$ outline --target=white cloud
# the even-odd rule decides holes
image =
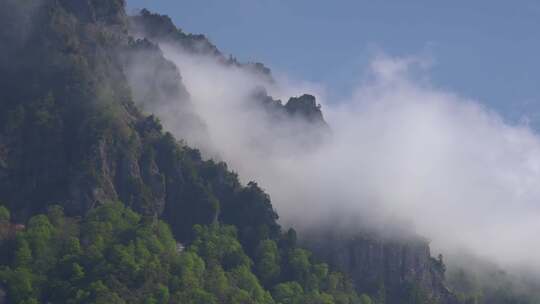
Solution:
[[[264,85],[274,97],[301,92],[288,80],[279,79],[275,85],[237,67],[227,67],[210,58],[188,55],[163,45],[165,56],[179,67],[196,111],[207,126],[210,142],[202,146],[206,155],[221,157],[245,181],[256,180],[268,191],[284,223],[309,228],[335,223],[349,224],[359,222],[386,226],[396,218],[415,227],[418,233],[431,239],[436,248],[446,253],[461,247],[506,265],[531,264],[540,271],[540,243],[535,241],[540,229],[540,138],[526,127],[507,124],[500,116],[477,102],[431,86],[426,73],[429,63],[421,58],[390,58],[378,55],[372,63],[369,75],[357,88],[350,98],[337,102],[324,102],[323,111],[334,135],[317,149],[300,149],[292,143],[302,134],[290,134],[289,130],[299,130],[288,125],[274,126],[250,98],[253,89]],[[319,86],[306,85],[324,92]]]

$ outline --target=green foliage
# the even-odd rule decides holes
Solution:
[[[0,278],[4,284],[8,285],[8,290],[10,298],[13,303],[31,303],[36,300],[35,298],[36,292],[36,288],[35,284],[38,278],[28,269],[24,267],[18,267],[12,270],[8,268],[0,270]]]
[[[274,287],[273,291],[273,295],[275,299],[278,303],[289,304],[298,304],[302,303],[304,290],[297,282],[287,282],[285,283],[281,283]]]
[[[313,262],[308,251],[297,248],[280,249],[276,242],[270,239],[260,240],[253,261],[245,252],[237,237],[237,229],[232,226],[213,224],[207,226],[195,225],[194,230],[194,239],[186,249],[179,251],[168,225],[158,220],[141,216],[122,204],[111,202],[92,210],[82,219],[66,217],[60,207],[55,206],[48,208],[47,215],[36,215],[29,220],[26,230],[17,233],[13,246],[2,244],[0,250],[11,251],[12,261],[6,261],[0,269],[0,281],[7,289],[10,303],[203,303],[252,303],[256,304],[295,303],[360,303],[359,299],[346,283],[343,277],[329,271],[327,265]],[[288,275],[290,281],[284,281]]]
[[[297,248],[289,252],[288,261],[291,269],[292,275],[294,279],[300,281],[304,281],[307,277],[309,273],[311,265],[309,258],[311,253],[303,249]]]
[[[29,266],[32,261],[32,253],[29,246],[27,241],[23,238],[19,238],[17,243],[17,249],[15,253],[15,265],[18,267],[25,268]]]
[[[13,262],[1,272],[2,281],[8,286],[8,294],[13,303],[22,303],[29,299],[20,294],[35,295],[40,302],[67,303],[123,303],[153,298],[158,303],[167,303],[170,296],[168,286],[170,274],[174,259],[178,257],[174,240],[170,231],[166,225],[143,220],[140,216],[118,203],[110,203],[91,211],[80,223],[75,219],[65,217],[59,208],[50,208],[47,216],[41,214],[31,218],[25,231],[18,233]]]
[[[360,304],[373,304],[373,302],[371,298],[367,295],[365,294],[361,294],[359,300],[360,300]]]
[[[9,210],[5,207],[1,205],[0,206],[0,223],[5,222],[9,222],[10,220],[10,214]]]
[[[232,226],[223,226],[216,224],[208,226],[203,226],[197,225],[194,227],[195,233],[195,239],[190,250],[195,251],[198,255],[202,257],[207,261],[212,261],[221,264],[225,270],[233,269],[234,268],[244,266],[250,267],[252,263],[248,256],[244,252],[241,245],[236,238],[236,229]]]
[[[358,303],[358,298],[347,279],[313,258],[309,252],[298,247],[296,232],[291,229],[283,235],[269,196],[254,181],[244,186],[225,163],[202,159],[199,151],[181,144],[169,133],[164,133],[156,117],[146,117],[134,106],[119,51],[131,47],[124,26],[123,0],[84,2],[60,0],[48,2],[37,10],[35,22],[30,22],[30,12],[23,4],[19,13],[9,16],[16,6],[0,4],[0,23],[9,25],[1,33],[14,31],[21,20],[28,29],[24,39],[8,33],[4,42],[6,54],[0,52],[0,87],[9,89],[0,91],[0,139],[9,145],[7,159],[0,159],[0,166],[9,165],[8,175],[0,185],[0,197],[13,197],[8,206],[18,220],[31,215],[24,230],[16,232],[10,224],[9,210],[0,208],[2,239],[0,243],[0,281],[7,291],[10,303],[297,303]],[[204,37],[184,34],[162,17],[143,12],[141,18],[153,20],[158,31],[166,23],[171,29],[156,34],[180,38],[195,51],[217,51]],[[177,240],[186,245],[185,251],[178,251]],[[105,201],[118,198],[126,204]]]
[[[534,281],[504,272],[492,265],[480,261],[467,269],[455,267],[450,269],[448,276],[448,282],[452,287],[458,298],[462,303],[469,304],[533,304],[540,303],[540,286]]]
[[[276,242],[272,240],[263,240],[257,248],[255,255],[256,270],[262,282],[267,286],[272,285],[278,278],[280,274],[281,270],[280,265],[281,261],[279,251]]]

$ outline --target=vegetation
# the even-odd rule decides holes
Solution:
[[[175,75],[162,94],[180,94],[183,88],[171,85],[182,80],[179,71],[164,59],[156,46],[148,41],[137,41],[128,35],[128,27],[145,26],[157,39],[171,39],[192,52],[223,56],[204,36],[186,34],[176,28],[168,18],[143,11],[140,16],[129,19],[125,16],[124,1],[81,1],[77,0],[35,1],[4,0],[0,2],[0,93],[0,198],[4,203],[0,205],[0,302],[17,303],[168,303],[209,304],[215,303],[348,304],[384,304],[387,298],[384,284],[375,295],[357,294],[347,276],[315,258],[311,252],[297,245],[295,230],[282,231],[268,195],[253,181],[244,186],[225,163],[202,159],[200,152],[187,146],[164,131],[158,119],[144,114],[133,103],[133,92],[125,78],[125,54],[152,51],[151,60],[162,65],[168,75]],[[322,120],[322,115],[313,98],[306,95],[288,102],[286,110],[292,115],[302,114]],[[403,301],[413,304],[428,303],[426,292],[413,284]],[[224,57],[225,63],[254,69],[264,74],[271,72],[260,64],[245,66]],[[155,83],[143,99],[152,99],[162,87]],[[511,300],[499,302],[487,300],[478,303],[530,303]],[[471,301],[467,290],[463,300]],[[438,267],[445,270],[441,260]]]
[[[461,302],[467,304],[525,304],[540,303],[540,287],[536,280],[524,277],[524,278],[509,274],[505,272],[493,265],[490,265],[480,260],[475,260],[474,265],[467,268],[459,267],[452,268],[448,276],[448,282],[452,286]]]
[[[0,63],[2,87],[11,88],[0,92],[0,198],[7,203],[0,210],[0,291],[6,291],[9,303],[290,303],[357,303],[358,298],[346,278],[318,262],[308,252],[297,247],[295,231],[282,232],[268,196],[255,182],[244,187],[225,164],[202,160],[199,152],[180,143],[170,133],[164,133],[156,117],[143,115],[132,103],[130,90],[123,75],[121,53],[139,45],[126,37],[122,1],[101,2],[57,1],[34,6],[8,1],[1,3],[1,12],[20,11],[22,16],[34,15],[24,34],[1,36],[7,48],[2,50]],[[16,30],[21,19],[8,16],[1,20],[4,29]],[[118,198],[125,203],[110,203]]]
[[[167,224],[152,217],[143,217],[120,203],[109,203],[92,210],[83,218],[66,217],[59,206],[49,206],[47,213],[34,216],[29,220],[26,228],[11,237],[3,238],[1,251],[7,253],[0,269],[0,281],[6,287],[9,303],[243,303],[371,303],[367,296],[357,297],[342,274],[329,271],[327,265],[313,262],[308,251],[295,247],[279,248],[273,240],[261,240],[255,259],[249,257],[238,240],[236,227],[214,223],[207,226],[195,225],[193,242],[185,248],[176,242]],[[9,218],[3,217],[1,221],[5,223]],[[2,206],[2,215],[7,210]]]

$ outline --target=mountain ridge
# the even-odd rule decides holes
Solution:
[[[252,272],[271,297],[238,287],[252,299],[234,302],[235,294],[244,294],[235,289],[226,295],[217,293],[207,296],[232,303],[272,303],[274,297],[284,303],[371,303],[370,295],[378,303],[399,303],[405,299],[414,303],[436,302],[452,304],[457,300],[444,287],[444,272],[430,254],[426,243],[422,243],[400,260],[408,245],[401,247],[359,238],[352,240],[332,239],[334,248],[356,248],[344,259],[324,249],[331,237],[323,237],[310,244],[313,254],[296,245],[297,236],[294,230],[283,231],[268,194],[254,181],[243,186],[225,162],[204,159],[199,151],[177,140],[161,123],[159,117],[167,112],[147,114],[144,107],[147,101],[158,103],[172,98],[184,102],[172,114],[181,116],[179,128],[200,129],[198,136],[204,136],[204,124],[192,109],[189,90],[182,82],[182,71],[164,57],[159,46],[160,41],[178,40],[180,47],[199,54],[217,56],[220,62],[271,78],[271,71],[262,64],[243,64],[224,56],[202,35],[185,34],[175,26],[169,18],[143,10],[139,16],[130,17],[125,14],[125,1],[108,1],[45,1],[36,10],[38,16],[26,39],[19,41],[18,35],[1,35],[12,49],[2,53],[0,85],[11,89],[0,92],[0,200],[11,212],[8,222],[29,224],[27,230],[3,240],[0,245],[22,252],[35,245],[32,236],[35,228],[49,227],[55,238],[63,226],[54,220],[93,222],[97,217],[102,225],[120,225],[114,220],[119,213],[131,225],[158,232],[164,230],[155,222],[159,218],[168,224],[176,242],[190,246],[209,268],[223,269],[232,283],[240,271]],[[285,104],[262,91],[258,99],[272,117],[287,120],[299,119],[329,129],[314,96],[308,94],[290,98]],[[6,268],[0,278],[9,298],[13,300],[14,287],[21,270],[30,268],[40,275],[51,274],[35,265],[20,265],[9,257],[1,261]],[[212,255],[210,247],[223,238],[241,250],[234,249],[236,262]],[[126,72],[136,62],[144,60],[157,68],[141,76],[147,87],[134,88],[133,84],[142,80],[129,78],[133,73]],[[280,274],[252,266],[269,252],[274,255],[263,260],[271,266],[280,265]],[[154,30],[145,37],[135,37],[142,32],[141,25],[149,20]],[[16,29],[20,19],[10,18],[2,20],[6,29]],[[22,6],[11,0],[2,4],[2,13]],[[51,296],[33,292],[19,304]],[[79,256],[78,265],[88,271],[91,264]],[[398,265],[388,273],[379,263],[394,263]],[[87,235],[74,233],[71,237],[79,239],[83,248]],[[376,246],[373,260],[360,258]],[[127,287],[111,279],[102,284],[111,289],[118,284]],[[23,50],[21,57],[33,60],[16,62],[14,56]],[[86,291],[98,300],[96,285]],[[168,254],[172,249],[169,237],[164,236]],[[362,263],[363,271],[344,260]],[[159,282],[168,288],[175,291],[171,282]],[[353,280],[334,270],[334,266],[348,274]],[[373,283],[387,286],[381,290],[372,287]],[[416,284],[413,291],[405,288],[407,283]],[[361,279],[366,273],[377,282]],[[245,268],[227,268],[228,262]],[[66,214],[58,216],[57,204]],[[307,133],[307,140],[320,135]],[[124,206],[115,205],[114,201],[122,201]],[[35,257],[38,249],[30,248]],[[426,274],[435,273],[431,280]],[[130,209],[141,215],[132,215]],[[138,23],[134,33],[133,23]],[[408,275],[418,271],[418,276]]]

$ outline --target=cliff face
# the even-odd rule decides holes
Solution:
[[[390,304],[416,300],[427,301],[444,304],[451,304],[458,303],[457,299],[445,285],[445,267],[441,260],[432,258],[428,242],[418,238],[409,238],[405,240],[394,240],[381,237],[377,238],[363,235],[345,237],[330,233],[323,237],[314,237],[306,239],[306,246],[312,250],[319,257],[349,275],[358,291],[366,291],[373,295],[380,295],[384,292],[386,303]]]
[[[302,117],[308,121],[318,124],[326,124],[323,117],[320,107],[316,102],[315,96],[311,95],[305,94],[299,97],[291,97],[285,106],[286,111],[293,116],[298,116]]]

